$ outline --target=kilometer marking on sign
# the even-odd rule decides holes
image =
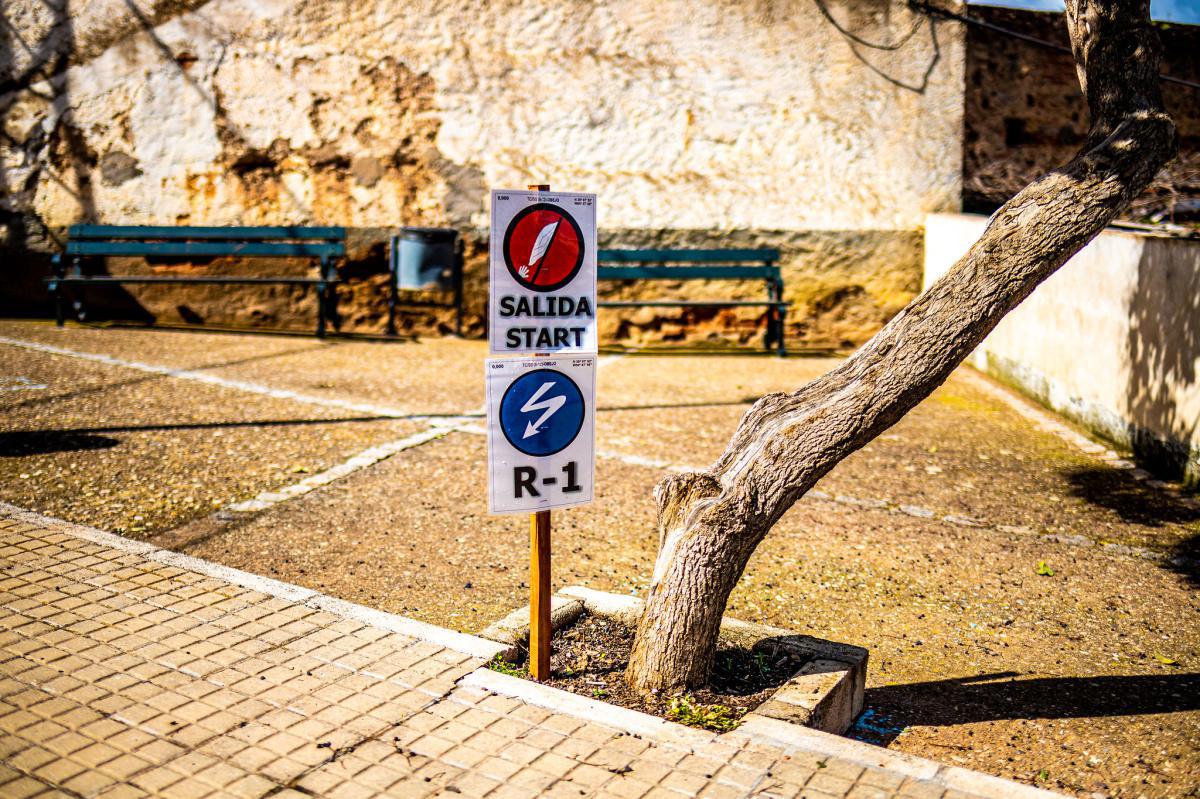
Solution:
[[[584,259],[584,245],[582,229],[567,211],[551,203],[535,203],[520,210],[512,219],[505,232],[502,252],[505,264],[511,276],[522,286],[533,291],[548,292],[557,290],[568,284],[579,271]]]

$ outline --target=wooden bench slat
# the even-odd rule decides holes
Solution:
[[[133,257],[152,256],[205,257],[228,256],[288,257],[338,257],[344,255],[345,247],[340,243],[284,242],[239,242],[189,241],[156,242],[136,241],[83,241],[68,241],[66,251],[68,255],[101,256],[126,256]]]
[[[279,239],[292,240],[318,240],[341,241],[345,239],[345,228],[329,226],[201,227],[98,225],[73,225],[69,230],[70,239],[131,240],[158,239],[174,241],[199,239],[204,240],[239,240],[258,241]]]
[[[598,263],[725,263],[745,261],[756,262],[777,262],[780,258],[779,250],[772,248],[758,249],[644,249],[640,250],[614,249],[599,250]]]
[[[341,282],[335,279],[271,277],[205,276],[165,276],[161,275],[147,276],[134,275],[130,276],[97,275],[59,278],[46,278],[47,282],[55,282],[64,284],[174,284],[196,283],[201,284],[291,284],[298,285],[333,284]]]
[[[597,279],[604,280],[659,279],[668,280],[729,279],[738,280],[769,279],[778,279],[780,275],[779,267],[770,266],[735,266],[731,265],[709,266],[598,266]]]
[[[774,307],[787,308],[791,303],[782,301],[743,301],[721,300],[656,300],[652,301],[603,301],[596,303],[600,307]]]

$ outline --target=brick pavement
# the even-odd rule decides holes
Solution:
[[[0,797],[325,797],[349,799],[372,796],[563,797],[806,797],[810,799],[963,799],[970,796],[1049,797],[1047,792],[761,718],[723,736],[695,730],[498,674],[483,667],[497,645],[104,533],[37,516],[0,503]]]

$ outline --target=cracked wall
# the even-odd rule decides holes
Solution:
[[[483,298],[487,188],[540,182],[600,194],[605,244],[780,245],[793,312],[791,333],[810,343],[843,345],[860,341],[911,297],[920,284],[920,224],[926,212],[956,209],[960,192],[963,56],[959,26],[931,22],[896,1],[848,0],[827,5],[838,31],[810,0],[742,2],[446,2],[239,0],[71,5],[58,14],[43,0],[19,0],[4,12],[42,56],[0,58],[3,192],[0,211],[7,243],[5,309],[26,308],[40,294],[46,254],[60,247],[65,227],[79,221],[131,224],[337,224],[351,228],[351,256],[340,291],[344,325],[378,331],[386,304],[382,242],[398,225],[453,226],[468,235],[468,322],[478,332]],[[289,290],[129,288],[89,301],[98,312],[137,309],[159,320],[308,326],[313,299]],[[635,339],[699,335],[745,339],[761,329],[758,317],[661,311],[648,318],[612,318],[610,333]],[[448,314],[414,303],[401,320],[406,330],[444,329]],[[129,264],[120,268],[269,271],[274,267],[251,264]],[[678,297],[726,291],[692,284],[680,287]],[[610,290],[663,294],[663,284]],[[758,287],[733,287],[732,293],[759,293]]]

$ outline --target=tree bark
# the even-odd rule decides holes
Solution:
[[[939,386],[1009,311],[1114,219],[1176,153],[1176,131],[1159,94],[1159,42],[1149,19],[1149,0],[1067,0],[1067,22],[1080,80],[1094,120],[1085,146],[1071,162],[1037,179],[996,212],[981,237],[950,271],[911,303],[843,365],[796,391],[763,396],[744,416],[726,451],[706,472],[671,475],[655,488],[660,542],[655,569],[626,676],[630,685],[643,692],[694,687],[708,679],[725,604],[754,549],[782,514],[836,464],[886,430]]]

